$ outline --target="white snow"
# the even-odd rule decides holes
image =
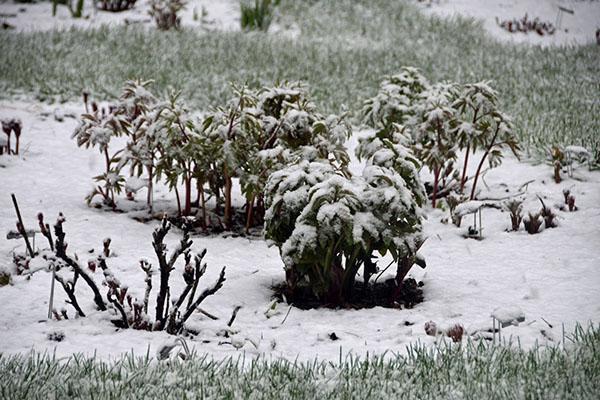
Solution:
[[[503,327],[510,325],[517,325],[521,322],[525,321],[525,314],[520,307],[516,306],[509,306],[505,307],[500,307],[496,309],[492,312],[491,316],[500,322]]]
[[[148,179],[141,178],[137,177],[133,176],[135,177],[131,177],[127,178],[127,179],[125,187],[126,191],[133,193],[136,193],[141,189],[148,186]]]
[[[430,0],[432,1],[416,2],[425,13],[447,17],[452,17],[458,15],[472,18],[482,21],[484,27],[488,33],[499,40],[508,42],[533,44],[545,46],[554,45],[578,45],[596,42],[595,32],[600,28],[600,2],[593,0]],[[552,35],[541,36],[535,32],[525,33],[511,33],[498,26],[496,19],[505,20],[521,19],[526,13],[529,19],[539,18],[543,22],[550,22],[556,26],[556,32]],[[559,6],[573,11],[573,14],[562,12],[562,22],[557,26],[557,19],[559,15]]]
[[[455,208],[454,213],[456,216],[460,217],[477,212],[484,204],[483,202],[475,200],[471,201],[468,201],[460,204]]]
[[[460,323],[470,335],[492,327],[492,312],[517,307],[527,316],[523,324],[503,328],[503,338],[516,337],[526,347],[560,336],[563,323],[568,334],[577,323],[600,322],[600,173],[579,167],[559,185],[552,181],[552,166],[525,164],[507,156],[502,166],[487,172],[480,197],[488,201],[518,194],[523,183],[531,180],[524,195],[523,213],[540,210],[539,194],[547,204],[561,203],[565,187],[577,198],[578,212],[556,211],[561,225],[532,236],[522,230],[509,233],[510,219],[508,213],[494,208],[482,208],[487,235],[480,241],[463,238],[466,228],[442,223],[449,211],[428,209],[424,227],[427,240],[420,251],[427,261],[427,269],[413,268],[411,276],[424,282],[425,301],[412,309],[324,309],[303,311],[281,303],[272,312],[272,286],[285,280],[284,266],[277,249],[258,239],[223,237],[194,237],[194,253],[206,247],[208,268],[201,287],[213,284],[222,266],[227,265],[226,281],[221,291],[201,305],[203,309],[220,317],[215,322],[196,312],[188,322],[201,332],[195,339],[186,339],[191,348],[218,358],[240,355],[243,350],[249,355],[263,354],[271,358],[337,360],[340,352],[361,355],[404,351],[405,345],[418,341],[426,343],[450,339],[427,336],[423,324],[433,320],[441,330]],[[143,294],[145,274],[137,264],[142,257],[157,266],[150,239],[158,221],[142,224],[125,213],[116,213],[87,207],[84,200],[94,177],[103,170],[102,155],[93,149],[78,148],[71,135],[78,122],[71,117],[59,122],[53,119],[53,107],[33,102],[0,101],[0,117],[20,117],[23,123],[21,156],[0,156],[0,266],[12,266],[12,252],[24,252],[23,242],[4,239],[4,234],[14,226],[15,216],[9,193],[16,193],[26,228],[37,227],[36,213],[41,210],[51,225],[60,211],[64,212],[69,254],[76,252],[82,265],[102,252],[102,238],[111,237],[111,252],[117,255],[106,260],[114,276],[134,293]],[[51,273],[42,269],[30,277],[14,276],[12,285],[0,287],[0,352],[55,351],[58,357],[78,352],[110,359],[126,352],[155,354],[166,343],[172,343],[174,338],[165,333],[115,329],[106,312],[95,312],[89,290],[79,281],[77,294],[88,317],[46,322]],[[175,198],[160,185],[155,188],[155,210],[175,210]],[[230,314],[236,305],[242,306],[233,325],[232,345],[219,345]],[[123,194],[117,201],[126,210],[144,210],[145,199],[127,200]],[[182,264],[177,264],[171,291],[176,297],[183,287]],[[73,313],[59,284],[55,293],[55,307]],[[182,235],[174,228],[165,241],[172,250]],[[66,115],[84,111],[80,104],[61,105]],[[48,341],[47,334],[58,331],[66,333],[63,342]],[[480,153],[471,157],[470,173],[474,172]],[[104,279],[101,270],[91,274],[99,284]],[[357,142],[356,135],[350,139],[350,155]],[[395,271],[391,267],[381,279],[390,278]],[[47,246],[38,234],[36,247]],[[328,338],[333,331],[340,339],[334,342]],[[356,170],[357,160],[352,160],[351,170]],[[390,260],[386,258],[379,265],[383,268]]]
[[[592,156],[591,155],[590,152],[586,149],[580,146],[570,145],[565,148],[565,152],[573,156],[584,158],[588,158]]]
[[[72,27],[87,28],[95,28],[105,25],[111,26],[129,24],[141,24],[154,27],[155,24],[148,12],[150,8],[150,0],[138,0],[132,9],[116,13],[94,9],[93,0],[85,0],[83,12],[84,18],[72,18],[66,6],[58,6],[56,17],[52,17],[52,2],[45,1],[31,4],[4,2],[0,4],[1,15],[0,22],[6,22],[12,26],[18,31],[46,31],[54,29],[68,29]],[[206,30],[240,30],[240,11],[239,2],[234,0],[188,0],[186,6],[180,13],[182,26],[192,28]]]

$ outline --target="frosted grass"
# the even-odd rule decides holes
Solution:
[[[468,19],[445,20],[423,16],[412,5],[397,1],[372,0],[308,1],[283,1],[277,10],[280,25],[298,27],[303,33],[296,38],[258,32],[212,32],[207,34],[186,30],[179,32],[164,32],[138,27],[103,28],[87,31],[77,29],[47,33],[28,33],[0,32],[0,89],[5,97],[17,94],[35,95],[38,99],[69,100],[78,99],[83,88],[90,89],[95,96],[106,99],[116,96],[124,80],[132,78],[154,79],[159,91],[172,87],[183,90],[183,97],[200,110],[221,104],[230,96],[228,81],[245,82],[253,86],[271,84],[277,80],[303,80],[309,83],[315,98],[324,111],[338,112],[346,106],[352,114],[358,111],[364,99],[373,96],[382,77],[395,72],[403,65],[420,67],[431,81],[448,80],[466,83],[491,78],[500,93],[502,107],[514,117],[517,132],[525,147],[538,154],[554,144],[580,145],[594,151],[596,160],[600,160],[600,47],[593,45],[579,47],[547,48],[499,43],[488,37],[480,25]]]
[[[565,346],[560,345],[523,350],[514,344],[501,346],[483,342],[467,342],[461,345],[440,344],[436,347],[413,346],[409,348],[406,356],[390,355],[363,359],[348,357],[336,363],[326,362],[299,363],[282,360],[232,360],[216,361],[194,354],[187,360],[156,361],[151,356],[140,357],[128,356],[109,362],[75,355],[67,358],[38,354],[12,356],[0,355],[0,398],[21,399],[98,399],[141,398],[179,399],[190,398],[249,399],[298,398],[341,399],[358,398],[381,399],[443,398],[464,399],[593,399],[600,391],[600,327],[583,328],[579,326],[573,335],[565,339]]]

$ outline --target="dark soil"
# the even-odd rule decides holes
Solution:
[[[400,290],[396,285],[395,280],[392,278],[383,282],[371,284],[366,288],[362,282],[356,282],[354,288],[351,301],[341,307],[355,309],[372,308],[378,306],[389,308],[412,308],[417,304],[423,302],[424,298],[422,287],[424,285],[422,281],[418,282],[410,277],[404,281]],[[274,293],[274,298],[280,301],[285,301],[289,304],[301,309],[330,308],[338,308],[339,305],[325,303],[317,298],[308,287],[302,287],[298,288],[292,293],[284,282],[273,287]]]

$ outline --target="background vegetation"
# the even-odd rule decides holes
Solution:
[[[165,32],[139,27],[129,27],[25,33],[0,32],[0,90],[5,97],[20,93],[32,94],[41,99],[71,100],[79,98],[82,88],[88,88],[97,96],[107,98],[116,97],[123,81],[134,78],[155,79],[157,89],[175,87],[183,91],[183,98],[202,110],[228,99],[229,81],[246,82],[252,86],[270,85],[277,80],[302,80],[307,81],[319,106],[326,111],[339,112],[343,105],[356,114],[364,99],[374,94],[382,77],[395,72],[404,64],[420,68],[432,81],[451,80],[463,83],[491,79],[500,93],[502,107],[515,118],[516,131],[526,148],[545,151],[551,144],[583,145],[594,151],[597,161],[600,156],[600,47],[595,45],[567,48],[546,48],[498,43],[486,35],[478,23],[464,19],[445,20],[423,16],[414,6],[402,2],[379,0],[354,0],[296,2],[288,0],[280,3],[276,10],[279,25],[302,31],[299,36],[258,32],[213,32],[206,34],[188,29],[175,32]]]

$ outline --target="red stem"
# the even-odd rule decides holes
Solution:
[[[463,168],[462,176],[461,178],[460,193],[463,193],[465,182],[466,184],[466,176],[468,163],[470,148],[470,144],[468,144],[466,148],[465,157]]]
[[[440,173],[440,168],[438,167],[434,169],[434,183],[432,197],[432,207],[435,208],[436,206],[436,202],[438,186],[439,175]]]

